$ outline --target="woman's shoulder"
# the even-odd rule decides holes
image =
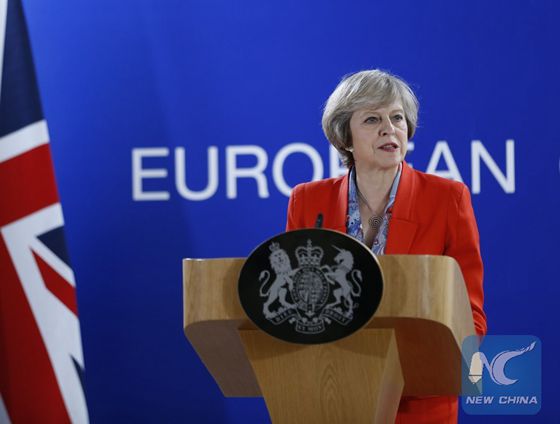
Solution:
[[[293,193],[306,194],[325,194],[332,191],[340,190],[348,176],[344,175],[337,177],[333,177],[309,182],[301,183],[297,185],[293,188]]]
[[[441,177],[436,175],[430,174],[411,168],[409,168],[415,182],[414,187],[419,190],[425,190],[436,193],[445,194],[451,193],[455,195],[461,195],[466,188],[465,184],[461,182]]]
[[[313,227],[319,214],[324,214],[324,228],[331,228],[341,231],[345,230],[345,218],[348,188],[347,180],[347,176],[340,176],[342,177],[330,178],[299,184],[292,191],[288,208],[288,217],[287,230]]]

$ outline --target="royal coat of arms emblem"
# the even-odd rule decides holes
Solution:
[[[275,325],[287,320],[295,325],[295,331],[303,333],[317,333],[325,330],[325,326],[334,321],[346,326],[353,318],[354,309],[360,305],[353,300],[361,294],[362,275],[360,270],[353,269],[354,258],[350,251],[333,246],[338,252],[334,259],[335,264],[322,264],[323,249],[312,244],[308,239],[306,245],[297,247],[295,253],[299,265],[293,270],[287,252],[274,241],[269,246],[271,251],[269,258],[273,274],[268,270],[263,270],[260,275],[260,295],[266,299],[263,305],[263,315]]]
[[[342,334],[339,338],[354,331],[362,325],[371,317],[381,298],[381,273],[375,257],[365,246],[343,234],[331,230],[300,230],[284,234],[262,244],[248,260],[248,264],[241,273],[240,284],[240,295],[244,307],[253,321],[264,324],[264,330],[269,329],[278,330],[282,334],[294,333],[296,340],[305,343],[308,337],[315,340],[308,343],[329,341],[333,336],[327,334],[333,325],[337,327],[336,333]],[[243,301],[242,285],[251,286],[250,305]],[[378,295],[363,299],[364,287],[370,296],[373,291]],[[309,232],[314,237],[303,237],[303,232]],[[364,281],[364,274],[369,274],[371,281]],[[259,259],[249,263],[255,253]],[[359,264],[356,263],[355,255],[360,257]],[[291,336],[287,336],[288,341],[293,341]],[[372,290],[377,284],[378,290]],[[369,315],[365,320],[364,314]]]

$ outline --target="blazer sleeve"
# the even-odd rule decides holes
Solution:
[[[456,259],[461,269],[465,281],[473,315],[476,332],[481,336],[487,332],[486,316],[483,309],[483,265],[480,252],[479,234],[473,210],[469,191],[465,185],[461,183],[459,191],[455,191],[450,201],[448,220],[448,227],[445,254]]]
[[[287,216],[286,231],[289,231],[304,228],[304,210],[303,206],[304,190],[304,184],[299,184],[292,190],[289,201],[288,205]]]

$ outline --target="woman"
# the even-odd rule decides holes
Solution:
[[[376,254],[426,254],[452,256],[459,263],[467,288],[477,334],[486,333],[486,319],[483,309],[483,268],[480,252],[478,232],[468,189],[464,184],[422,173],[413,169],[404,161],[408,140],[414,135],[417,122],[418,102],[410,87],[398,77],[379,70],[368,70],[349,75],[339,84],[326,103],[322,121],[324,133],[329,141],[338,151],[349,172],[344,176],[298,185],[293,190],[289,201],[287,230],[313,227],[319,214],[323,215],[323,227],[345,232],[365,243]],[[458,402],[456,397],[432,397],[424,398],[402,397],[396,423],[453,423],[457,421]]]

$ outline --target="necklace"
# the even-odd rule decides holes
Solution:
[[[368,224],[371,229],[376,233],[378,232],[381,225],[383,221],[383,215],[380,215],[376,214],[369,204],[369,203],[366,198],[361,192],[356,183],[356,188],[358,196],[361,199],[372,214],[372,215],[368,220]]]

